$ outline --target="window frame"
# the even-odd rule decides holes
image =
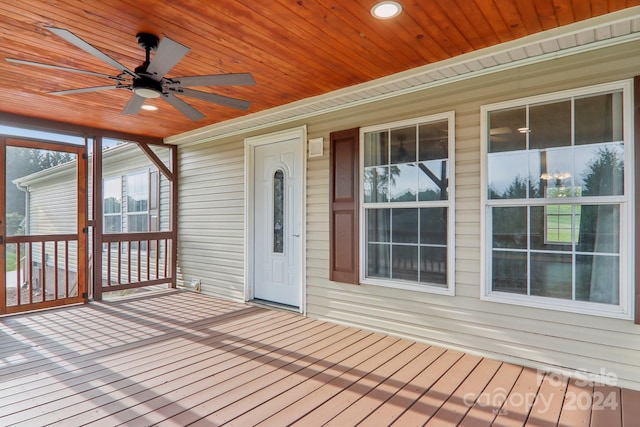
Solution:
[[[441,113],[379,124],[360,128],[359,133],[359,162],[358,175],[359,189],[358,200],[359,232],[358,236],[360,253],[359,262],[359,282],[364,285],[370,285],[451,296],[455,296],[455,176],[455,111],[449,111]],[[448,136],[448,173],[447,200],[427,201],[393,202],[389,201],[376,203],[364,201],[364,176],[365,164],[364,160],[365,142],[365,134],[378,131],[389,130],[412,126],[419,127],[420,125],[444,121],[447,120]],[[446,267],[447,275],[446,287],[433,285],[422,282],[415,282],[382,278],[366,277],[367,261],[366,256],[367,232],[366,213],[368,208],[383,208],[396,209],[409,208],[413,209],[428,208],[447,208],[447,263]]]
[[[124,209],[123,204],[123,183],[122,176],[113,176],[108,178],[103,178],[102,187],[103,188],[102,201],[103,209],[102,207],[103,233],[106,234],[115,234],[123,232],[123,227],[124,223],[123,218],[123,213]],[[115,181],[117,180],[119,184],[118,187],[120,191],[120,209],[119,213],[106,213],[105,193],[106,183],[108,181]],[[106,217],[115,217],[120,216],[120,231],[113,233],[105,230],[106,222]]]
[[[629,320],[633,319],[634,284],[635,270],[633,261],[635,228],[634,219],[634,132],[633,109],[633,80],[622,80],[613,82],[494,103],[481,106],[481,274],[481,300],[522,306]],[[575,196],[563,200],[563,204],[577,205],[604,204],[613,204],[620,207],[619,274],[619,300],[617,305],[602,303],[564,299],[545,296],[527,295],[496,291],[492,291],[492,237],[491,208],[498,206],[517,206],[521,207],[538,206],[550,206],[559,204],[551,198],[502,199],[489,199],[489,170],[488,166],[489,152],[489,113],[494,111],[587,96],[594,96],[622,91],[622,139],[624,146],[624,196]],[[575,125],[572,112],[572,132]]]

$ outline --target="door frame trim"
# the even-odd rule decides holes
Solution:
[[[292,139],[298,139],[302,145],[299,159],[302,165],[301,188],[301,197],[299,203],[301,218],[301,238],[300,246],[301,252],[299,269],[300,287],[300,296],[298,312],[306,315],[306,182],[307,164],[306,160],[307,132],[306,124],[298,127],[244,139],[244,175],[245,179],[244,188],[245,199],[244,224],[244,302],[254,299],[254,283],[253,279],[254,265],[254,192],[255,148],[264,145],[277,143]]]
[[[68,234],[19,236],[18,243],[31,236],[46,238],[57,236],[65,237],[71,240],[77,240],[76,257],[76,272],[77,294],[74,298],[67,296],[63,299],[56,298],[52,300],[46,300],[43,292],[43,301],[8,307],[6,305],[6,284],[2,278],[0,285],[3,289],[0,293],[0,315],[11,314],[67,305],[88,302],[88,273],[89,269],[88,248],[89,243],[87,229],[89,225],[88,212],[88,201],[89,190],[88,186],[89,172],[87,158],[87,137],[83,144],[73,144],[27,137],[9,135],[5,137],[0,134],[0,161],[6,164],[6,147],[12,147],[62,152],[76,155],[76,196],[77,200],[76,213],[76,233]],[[6,259],[6,245],[8,240],[6,234],[6,228],[1,229],[4,240],[0,254],[3,259],[0,266],[6,278]],[[4,221],[6,214],[6,201],[1,201],[0,206],[0,220]],[[6,177],[3,170],[0,184],[6,192]],[[25,214],[25,218],[29,218],[28,210]],[[46,284],[42,283],[43,289]],[[41,241],[43,246],[45,241]]]

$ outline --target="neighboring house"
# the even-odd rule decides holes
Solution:
[[[167,230],[169,218],[168,183],[152,163],[135,144],[121,144],[103,150],[103,227],[105,233],[132,233]],[[25,235],[75,234],[77,229],[76,166],[74,161],[66,163],[14,180],[14,184],[26,193]],[[49,244],[45,248],[45,275],[40,275],[42,249],[36,244],[32,249],[34,286],[39,286],[39,277],[45,277],[46,291],[50,293],[53,286],[53,247]],[[138,250],[146,254],[148,243],[142,242],[139,249],[137,242],[132,244],[131,250],[125,247],[120,248],[120,259],[124,260],[120,280],[125,283],[129,277],[129,265],[133,276],[137,276],[138,262],[126,263],[128,255],[137,261]],[[68,270],[73,285],[77,268],[75,247],[70,247]],[[113,244],[110,266],[112,271],[110,277],[113,284],[118,281],[116,264],[118,248]],[[146,274],[146,257],[142,255],[140,265],[141,273]],[[103,265],[107,265],[106,243],[103,252]],[[59,263],[58,275],[66,274]],[[61,246],[58,250],[61,261],[64,257]],[[107,279],[106,269],[103,269],[103,280]],[[166,162],[166,154],[159,154]]]
[[[179,278],[184,282],[201,279],[203,293],[238,301],[260,300],[298,311],[315,318],[378,331],[536,367],[556,369],[573,374],[578,369],[617,377],[620,385],[640,389],[640,325],[634,324],[635,231],[634,104],[634,77],[640,74],[640,17],[625,13],[581,23],[491,48],[320,97],[169,138],[166,142],[179,144]]]

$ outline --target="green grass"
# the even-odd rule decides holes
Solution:
[[[546,208],[546,241],[553,243],[572,243],[572,205],[548,205]],[[577,241],[579,231],[581,206],[576,206],[575,219],[575,237]]]
[[[8,272],[15,271],[16,269],[16,253],[9,250],[7,250],[6,255],[6,271]]]

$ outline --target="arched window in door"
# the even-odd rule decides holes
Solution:
[[[285,182],[284,172],[280,168],[274,173],[273,184],[273,253],[284,253],[284,194]]]

